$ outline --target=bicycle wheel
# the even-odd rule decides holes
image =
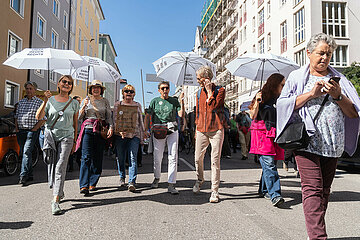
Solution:
[[[35,167],[38,162],[41,155],[40,152],[40,145],[39,147],[36,143],[32,152],[32,167]]]
[[[3,160],[5,173],[10,176],[15,174],[20,167],[19,157],[18,156],[16,152],[12,150],[9,150],[9,151],[5,156]]]

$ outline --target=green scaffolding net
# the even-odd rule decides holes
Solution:
[[[205,1],[201,14],[201,30],[203,31],[206,27],[208,23],[211,19],[218,6],[221,2],[223,0],[205,0]]]

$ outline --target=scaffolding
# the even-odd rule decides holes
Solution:
[[[222,0],[205,0],[204,6],[201,13],[201,27],[202,33],[207,26],[217,9],[220,4],[221,4]]]

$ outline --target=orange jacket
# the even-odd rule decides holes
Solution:
[[[214,92],[213,96],[207,101],[207,93],[204,87],[201,89],[200,98],[198,99],[196,97],[196,127],[197,131],[204,132],[213,132],[224,128],[225,121],[224,109],[225,89],[222,87],[218,89],[218,92],[214,98],[215,92],[215,84],[213,84],[212,88]]]

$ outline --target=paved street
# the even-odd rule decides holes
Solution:
[[[24,188],[17,185],[18,177],[0,176],[0,239],[196,239],[307,239],[301,202],[300,179],[295,177],[291,167],[288,173],[280,167],[282,190],[286,202],[281,209],[273,207],[269,200],[257,196],[258,180],[261,173],[260,166],[250,159],[241,162],[239,153],[231,159],[222,159],[220,198],[221,202],[217,204],[208,203],[210,192],[210,181],[206,182],[200,194],[194,196],[192,189],[196,175],[191,168],[194,164],[192,155],[181,154],[177,187],[181,194],[174,196],[166,193],[167,165],[163,163],[163,173],[159,189],[149,189],[153,178],[151,156],[144,156],[143,167],[139,168],[137,191],[133,193],[118,187],[119,178],[115,168],[115,161],[108,157],[105,159],[103,175],[98,185],[99,189],[87,198],[79,194],[78,179],[78,166],[74,172],[68,173],[65,185],[65,198],[61,204],[64,214],[59,216],[52,216],[50,205],[52,194],[46,183],[46,169],[44,163],[39,162],[35,169],[35,183]],[[359,174],[351,174],[338,169],[336,176],[326,218],[329,237],[333,239],[360,239],[359,209],[360,193],[360,181]],[[209,160],[207,156],[205,167],[209,170]],[[206,171],[206,179],[209,180],[210,171]]]

